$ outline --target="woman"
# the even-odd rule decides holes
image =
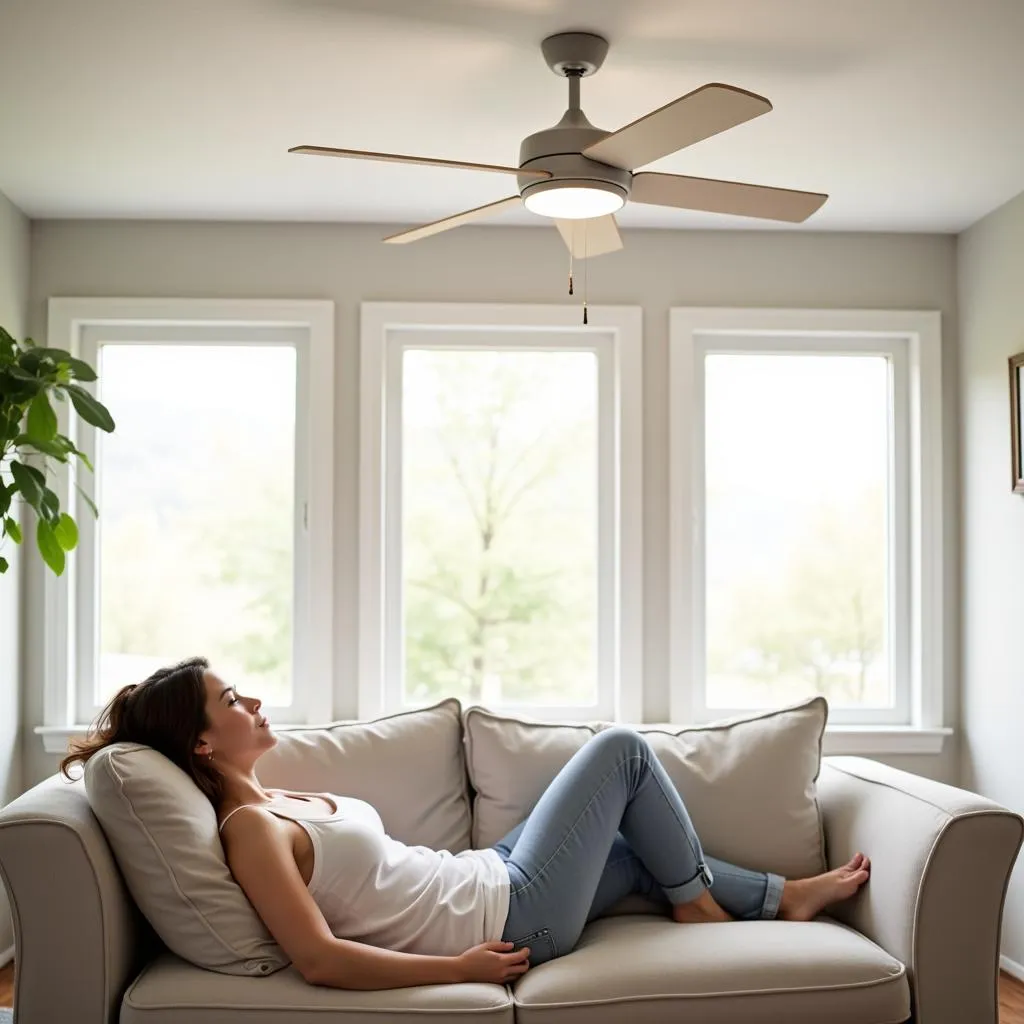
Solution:
[[[510,982],[532,965],[572,951],[586,923],[634,891],[659,901],[676,922],[692,923],[773,918],[809,920],[830,904],[853,895],[868,879],[870,863],[860,854],[840,869],[800,881],[747,870],[706,858],[684,804],[644,737],[620,726],[597,734],[562,768],[526,819],[491,849],[452,853],[408,846],[386,836],[377,812],[366,802],[338,795],[267,790],[253,771],[258,758],[278,742],[257,699],[240,695],[210,670],[206,659],[193,658],[120,690],[105,710],[96,729],[61,762],[64,773],[112,742],[133,741],[154,747],[188,773],[216,807],[229,868],[272,935],[308,983],[341,988],[377,989],[450,982]]]

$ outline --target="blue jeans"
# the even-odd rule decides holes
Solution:
[[[683,801],[644,736],[626,727],[613,727],[594,736],[563,766],[527,818],[494,846],[506,865],[510,878],[510,905],[502,939],[531,949],[530,962],[532,966],[572,951],[586,923],[602,915],[627,894],[640,893],[666,906],[690,902],[709,889],[717,902],[735,918],[750,920],[776,917],[785,880],[777,875],[745,870],[705,856]]]

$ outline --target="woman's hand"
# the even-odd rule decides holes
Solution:
[[[458,963],[461,980],[468,982],[485,982],[501,984],[510,982],[528,970],[529,947],[523,947],[513,952],[514,944],[510,942],[486,942],[471,948],[455,958]]]

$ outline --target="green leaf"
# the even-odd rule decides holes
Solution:
[[[39,519],[37,523],[36,540],[39,551],[44,561],[57,577],[63,574],[66,562],[65,552],[58,542],[53,530],[45,520]]]
[[[56,527],[59,521],[60,511],[60,504],[58,496],[48,488],[44,487],[43,491],[43,495],[39,511],[50,524],[52,527]]]
[[[86,362],[71,356],[67,361],[76,379],[88,382],[92,382],[97,380],[97,375],[93,368]]]
[[[21,410],[17,407],[13,407],[5,413],[0,412],[0,447],[13,438],[19,433],[19,425],[21,417]]]
[[[112,432],[115,428],[115,423],[106,407],[84,389],[74,384],[68,384],[66,389],[74,407],[80,416],[89,424],[107,432]]]
[[[4,529],[7,535],[11,537],[16,544],[22,543],[22,533],[19,525],[17,521],[9,517],[4,517]]]
[[[14,459],[11,464],[10,469],[14,484],[30,505],[38,511],[42,501],[46,483],[41,483],[37,477],[38,471],[34,471],[34,467],[28,466]]]
[[[51,359],[54,363],[69,362],[72,358],[70,352],[56,347],[35,346],[30,351],[35,355]]]
[[[0,365],[5,365],[9,364],[15,360],[18,350],[13,338],[0,327]]]
[[[45,347],[38,347],[33,349],[28,353],[23,354],[21,362],[25,365],[25,357],[29,355],[37,361],[44,358],[52,361],[55,365],[68,367],[76,379],[88,382],[96,381],[97,376],[90,364],[72,355],[64,349]]]
[[[45,487],[46,483],[46,479],[44,473],[37,468],[29,464],[25,463],[23,467],[38,483],[41,487]]]
[[[23,391],[33,395],[39,392],[43,388],[43,383],[33,374],[27,372],[19,366],[12,364],[6,368],[5,373],[15,384],[19,391]]]
[[[0,516],[5,515],[9,510],[14,489],[13,487],[9,489],[0,479]]]
[[[71,451],[75,455],[82,461],[91,472],[95,472],[93,464],[87,455],[79,449],[72,447]]]
[[[56,436],[58,424],[56,414],[51,406],[45,391],[41,391],[33,399],[29,407],[27,422],[27,433],[46,442],[50,441]]]
[[[39,375],[43,361],[43,357],[38,354],[36,350],[27,350],[20,353],[17,358],[16,363],[19,369],[35,377]],[[51,372],[46,369],[42,369],[44,373]]]
[[[6,573],[9,567],[9,564],[7,560],[0,555],[0,574]]]
[[[77,545],[79,537],[77,526],[73,518],[66,513],[62,513],[56,525],[53,529],[56,540],[64,551],[72,551]]]
[[[67,444],[62,444],[60,440],[62,435],[58,434],[51,440],[44,440],[40,437],[34,437],[30,434],[19,434],[14,439],[14,447],[34,447],[35,450],[61,462],[68,462],[68,453],[74,451],[74,445],[70,450]]]
[[[79,484],[75,483],[75,487],[79,494],[92,511],[94,517],[98,517],[98,509],[95,503],[92,499]]]

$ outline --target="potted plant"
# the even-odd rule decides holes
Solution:
[[[65,569],[66,553],[77,545],[78,531],[74,518],[61,510],[58,496],[48,485],[48,474],[56,463],[66,463],[74,456],[92,471],[91,462],[68,437],[60,433],[53,401],[70,402],[77,414],[90,425],[109,433],[116,427],[108,410],[78,382],[94,382],[98,377],[90,365],[63,350],[38,346],[30,339],[20,342],[0,326],[0,552],[9,537],[16,544],[23,542],[18,517],[12,513],[18,500],[34,511],[36,544],[45,563],[59,576]],[[96,516],[97,507],[76,483],[81,495]],[[10,563],[0,553],[0,574],[6,572]]]

